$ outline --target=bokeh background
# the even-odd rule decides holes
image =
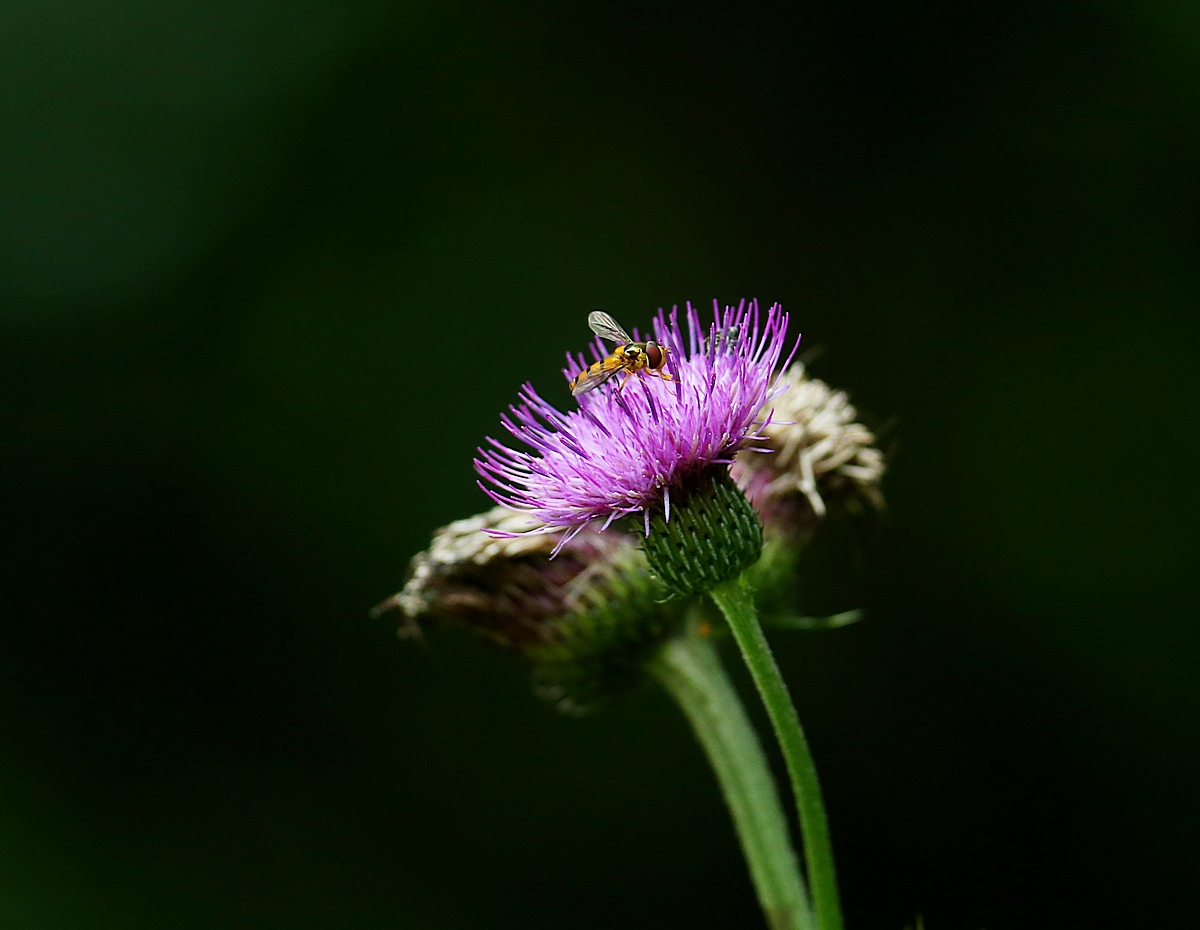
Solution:
[[[678,712],[652,688],[586,720],[566,719],[532,697],[521,665],[464,634],[435,635],[423,651],[366,610],[401,586],[406,561],[439,525],[485,508],[470,456],[526,378],[568,403],[558,368],[596,306],[639,326],[661,305],[754,297],[789,308],[822,378],[848,389],[891,453],[890,512],[868,551],[814,561],[813,608],[866,607],[864,623],[835,633],[775,637],[822,769],[850,928],[899,928],[921,912],[930,930],[1185,925],[1198,919],[1200,708],[1197,668],[1197,302],[1200,286],[1200,14],[1185,2],[739,4],[361,3],[303,0],[58,2],[0,8],[0,612],[0,923],[6,928],[723,928],[761,925],[717,788]]]

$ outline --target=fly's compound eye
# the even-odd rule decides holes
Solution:
[[[646,355],[649,368],[656,370],[661,367],[664,358],[662,348],[656,343],[651,341],[646,344]]]

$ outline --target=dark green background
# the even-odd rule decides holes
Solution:
[[[716,787],[678,713],[652,690],[585,721],[562,719],[530,696],[522,667],[465,635],[440,635],[422,652],[365,611],[400,585],[406,560],[438,525],[485,508],[469,460],[526,378],[566,405],[560,353],[584,342],[586,311],[601,306],[635,326],[662,304],[753,296],[783,302],[820,357],[815,374],[849,390],[891,450],[890,513],[863,574],[833,571],[821,607],[866,606],[868,621],[841,632],[775,637],[822,768],[850,927],[897,929],[923,911],[929,930],[1186,925],[1196,919],[1200,691],[1197,687],[1197,302],[1200,280],[1200,13],[1185,2],[722,5],[342,4],[331,0],[63,3],[0,8],[0,536],[0,923],[6,928],[718,928],[759,926],[754,901]]]

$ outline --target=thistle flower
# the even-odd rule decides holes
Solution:
[[[579,533],[551,559],[557,541],[550,535],[529,533],[528,518],[500,506],[436,530],[430,547],[412,558],[405,588],[376,608],[376,614],[395,609],[405,617],[401,635],[415,636],[421,623],[465,627],[527,658],[534,667],[538,691],[568,713],[587,709],[638,680],[647,650],[673,632],[681,617],[680,605],[664,602],[665,592],[650,574],[644,556],[630,536],[614,531],[603,534],[591,529]]]
[[[685,495],[701,476],[718,465],[723,473],[739,450],[750,448],[759,440],[760,412],[778,393],[772,382],[784,350],[788,316],[775,304],[762,321],[757,301],[743,302],[736,308],[714,309],[713,322],[706,324],[688,303],[685,335],[674,310],[668,315],[661,310],[653,321],[654,339],[669,350],[667,367],[673,382],[635,375],[621,391],[614,386],[580,396],[578,409],[564,413],[539,396],[530,383],[521,388],[521,402],[500,418],[508,431],[535,451],[515,450],[490,437],[475,462],[482,488],[496,503],[526,514],[542,525],[535,532],[563,531],[560,546],[597,521],[602,531],[620,517],[641,513],[645,535],[650,536],[651,516],[661,510],[664,523],[671,522],[672,494]],[[583,356],[568,357],[568,379],[587,366]],[[592,350],[598,360],[605,347],[597,341]]]
[[[420,620],[465,624],[532,659],[543,692],[565,710],[580,709],[651,671],[684,708],[714,766],[734,818],[764,911],[775,928],[840,930],[841,920],[829,834],[812,756],[758,618],[750,567],[769,562],[789,575],[804,534],[789,532],[788,511],[800,500],[814,518],[826,512],[825,496],[849,484],[876,501],[883,461],[846,400],[796,367],[777,377],[789,319],[776,304],[762,321],[756,301],[715,312],[707,326],[689,303],[685,335],[674,310],[653,319],[653,345],[645,348],[658,379],[640,370],[618,386],[587,383],[576,410],[564,413],[540,397],[529,383],[501,421],[510,433],[534,451],[517,450],[490,438],[475,461],[481,487],[500,507],[439,530],[429,550],[413,558],[408,584],[378,609],[400,609],[412,630]],[[811,915],[767,762],[710,644],[703,602],[665,595],[708,594],[727,622],[768,712],[792,782],[813,892]],[[780,530],[771,543],[785,558],[764,560],[763,523],[729,469],[736,463],[741,479]],[[569,355],[565,374],[578,392],[586,359]],[[642,524],[635,536],[611,524],[638,513]],[[784,418],[776,417],[775,401],[791,389]],[[608,350],[597,338],[592,355],[600,362]],[[768,468],[747,453],[772,452]],[[614,323],[603,331],[624,335]]]

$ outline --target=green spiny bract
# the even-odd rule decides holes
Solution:
[[[651,569],[673,593],[680,595],[704,594],[720,583],[735,577],[758,560],[762,550],[762,526],[759,516],[723,466],[715,466],[697,475],[684,486],[671,494],[669,521],[665,507],[651,516],[649,533],[643,545]]]

